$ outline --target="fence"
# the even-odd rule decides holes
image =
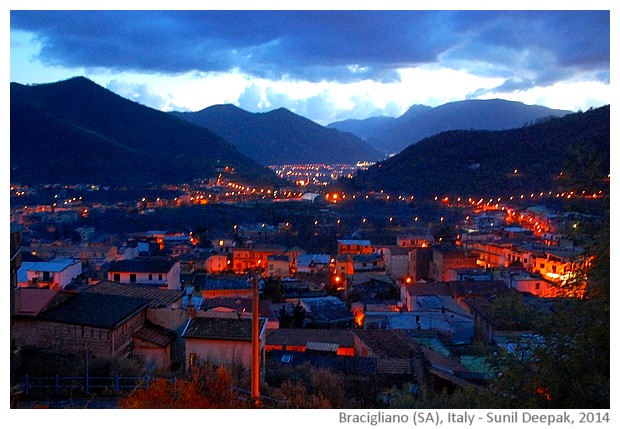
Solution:
[[[148,388],[151,383],[164,378],[155,378],[148,375],[141,377],[122,377],[118,375],[105,377],[97,376],[62,376],[58,375],[51,377],[31,377],[27,375],[23,377],[10,378],[13,392],[24,397],[52,397],[56,398],[95,395],[102,396],[119,396],[120,392],[140,388]],[[251,394],[249,390],[231,386],[231,389],[235,391],[238,399],[251,402]],[[261,401],[267,404],[278,407],[285,406],[287,402],[260,394]],[[165,378],[169,382],[173,382],[176,390],[177,378]]]
[[[150,383],[157,379],[148,376],[140,377],[122,377],[118,375],[102,377],[90,376],[62,376],[58,375],[51,377],[31,377],[27,375],[23,377],[11,378],[11,385],[18,390],[20,394],[27,396],[48,395],[52,395],[56,397],[79,394],[89,395],[93,393],[107,395],[119,395],[121,391],[125,391],[137,388],[148,388]],[[176,378],[168,380],[176,384]]]

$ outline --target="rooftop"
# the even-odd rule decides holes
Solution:
[[[85,292],[94,293],[123,296],[127,297],[138,298],[146,300],[149,308],[167,308],[178,302],[184,297],[184,291],[180,290],[176,290],[162,289],[150,286],[145,286],[133,284],[126,284],[103,280],[87,288]]]
[[[247,341],[252,341],[252,320],[244,318],[240,319],[226,318],[194,317],[188,321],[182,335],[185,338],[208,339]],[[266,323],[266,319],[260,317],[259,322],[259,332],[263,333]]]
[[[71,258],[58,258],[53,260],[45,262],[22,262],[22,269],[29,271],[52,272],[61,272],[71,266],[81,262],[75,260]]]
[[[274,345],[305,346],[310,342],[316,342],[337,344],[341,347],[354,347],[354,337],[351,331],[347,329],[307,329],[281,328],[268,335],[267,339],[267,345]]]
[[[150,273],[161,273],[166,274],[171,270],[175,263],[175,262],[166,258],[136,258],[124,260],[114,261],[110,263],[109,271],[114,272]]]
[[[57,322],[98,327],[109,329],[113,329],[119,326],[129,318],[146,308],[147,302],[143,299],[126,297],[115,295],[111,295],[91,293],[77,293],[62,302],[44,311],[40,314],[40,318],[45,320]]]

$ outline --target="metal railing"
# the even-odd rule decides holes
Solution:
[[[11,378],[11,385],[21,394],[27,396],[45,395],[62,396],[79,393],[89,395],[94,393],[108,395],[119,395],[121,391],[131,390],[137,388],[148,388],[150,383],[157,379],[147,375],[142,377],[110,376],[62,376],[58,375],[43,377],[32,377],[28,375],[22,377],[15,377]],[[168,380],[176,383],[176,378]]]

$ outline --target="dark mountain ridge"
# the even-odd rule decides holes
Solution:
[[[209,131],[168,114],[123,98],[83,77],[76,77],[62,82],[28,86],[11,82],[11,181],[25,183],[83,183],[116,184],[179,183],[216,176],[216,168],[231,164],[239,176],[250,182],[277,183],[277,178],[272,173],[237,151],[230,143]]]
[[[365,139],[379,150],[387,154],[399,152],[409,145],[427,137],[451,130],[502,130],[515,128],[551,117],[560,117],[573,112],[561,110],[556,110],[541,106],[532,106],[517,102],[495,99],[493,100],[468,100],[448,103],[434,108],[426,106],[414,105],[404,114],[397,118],[388,118],[378,121],[374,118],[360,121],[348,121],[332,123],[328,127],[350,132]]]
[[[264,113],[251,113],[229,104],[212,106],[197,112],[174,112],[173,114],[222,136],[236,146],[240,151],[263,165],[284,164],[319,163],[354,163],[358,161],[375,161],[383,158],[379,152],[367,143],[352,134],[324,127],[283,108]]]
[[[341,180],[341,185],[350,190],[365,192],[378,189],[424,197],[435,195],[490,196],[525,193],[529,194],[561,189],[569,177],[571,183],[580,183],[583,190],[593,191],[605,185],[610,169],[610,106],[606,106],[581,113],[576,113],[520,128],[502,131],[448,131],[422,140],[408,147],[399,154],[357,174],[352,180]]]

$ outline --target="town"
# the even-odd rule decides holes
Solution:
[[[535,190],[527,194],[489,196],[439,196],[421,201],[414,195],[398,195],[379,190],[360,193],[341,191],[334,183],[361,166],[323,166],[327,178],[309,182],[310,175],[294,176],[287,186],[263,188],[239,182],[232,165],[220,168],[217,176],[182,185],[149,186],[139,189],[92,184],[70,185],[11,186],[11,381],[13,401],[44,401],[93,394],[141,407],[130,387],[169,382],[205,362],[228,369],[236,395],[222,406],[295,407],[296,401],[324,408],[369,408],[402,407],[425,396],[472,392],[484,399],[498,376],[497,355],[520,358],[545,344],[543,322],[554,321],[557,302],[569,306],[586,295],[588,274],[596,257],[591,248],[592,230],[605,229],[604,216],[565,210],[565,203],[577,200],[601,213],[609,202],[608,189]],[[533,396],[542,403],[549,400],[548,386],[540,386]],[[306,172],[316,167],[290,166],[277,171]],[[294,394],[291,378],[304,386],[303,393]]]

